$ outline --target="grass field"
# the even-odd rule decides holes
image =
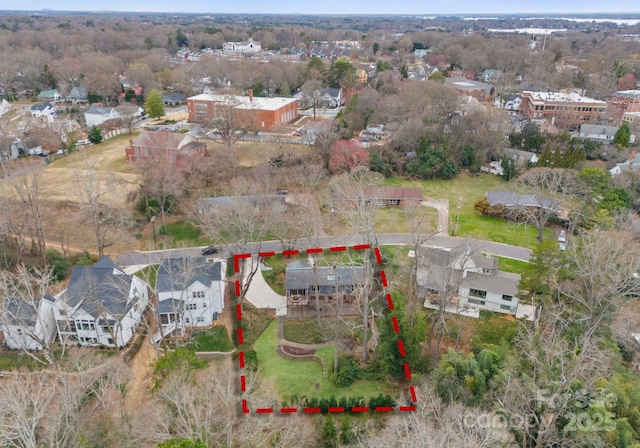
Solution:
[[[526,268],[529,263],[524,261],[501,257],[496,257],[498,260],[498,268],[499,270],[513,273],[522,274]]]
[[[204,246],[211,244],[210,240],[202,236],[200,229],[199,229],[188,221],[175,221],[175,222],[163,224],[158,230],[158,235],[162,237],[165,244],[173,248],[181,247]]]
[[[272,322],[256,342],[254,346],[258,357],[259,374],[262,380],[274,386],[282,399],[288,401],[295,397],[303,397],[301,396],[324,398],[337,397],[357,397],[361,396],[367,398],[381,393],[396,396],[399,391],[390,385],[382,382],[359,380],[347,388],[337,388],[330,379],[322,377],[322,366],[316,361],[297,361],[279,357],[276,353],[277,322]],[[319,350],[315,353],[324,359],[329,373],[333,367],[333,346],[328,346]]]
[[[431,180],[423,181],[394,178],[386,179],[385,183],[390,186],[418,187],[422,189],[424,198],[449,199],[450,208],[449,221],[449,233],[455,236],[468,237],[530,248],[535,247],[537,234],[535,226],[515,223],[491,217],[482,217],[475,211],[474,206],[477,201],[485,196],[488,191],[507,191],[511,189],[509,184],[498,176],[487,174],[472,176],[463,173],[450,180]],[[552,231],[544,229],[543,235],[546,239],[553,238]],[[458,204],[460,208],[458,213]]]
[[[192,333],[192,341],[189,345],[198,352],[227,352],[233,350],[233,344],[232,344],[225,326],[219,325],[206,330],[199,331]]]

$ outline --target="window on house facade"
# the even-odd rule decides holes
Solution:
[[[197,308],[197,304],[193,304],[191,303],[187,305],[187,310],[196,310]]]
[[[487,292],[485,291],[472,288],[471,288],[468,295],[481,298],[486,298],[486,296]]]
[[[193,291],[192,293],[192,297],[195,298],[204,298],[205,296],[204,291]]]
[[[507,305],[500,305],[500,309],[503,310],[507,311],[511,311],[511,306]]]
[[[514,296],[508,295],[502,295],[502,300],[505,301],[512,301],[513,297]]]
[[[66,310],[60,309],[59,311],[59,315],[62,316],[66,316]]]
[[[95,325],[94,321],[84,320],[79,320],[77,321],[76,322],[76,326],[78,329],[86,331],[95,330]]]
[[[205,321],[205,318],[203,317],[198,317],[197,319],[197,323],[198,322],[200,323]]]
[[[486,302],[484,300],[469,298],[468,301],[470,303],[478,305],[484,306]]]
[[[16,331],[19,336],[22,336],[23,334],[23,333],[22,329],[18,328]]]
[[[208,105],[205,103],[197,102],[194,104],[195,108],[195,114],[204,115],[208,114]]]
[[[112,345],[114,344],[114,340],[112,338],[108,338],[107,342]]]

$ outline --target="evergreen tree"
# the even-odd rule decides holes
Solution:
[[[103,139],[101,130],[96,126],[94,124],[90,130],[88,136],[89,141],[94,144],[100,143]]]
[[[624,122],[619,128],[614,137],[613,144],[620,148],[620,147],[625,148],[629,147],[630,141],[630,129],[628,123]]]
[[[318,442],[318,448],[334,448],[338,446],[337,431],[331,417],[327,417],[324,422],[322,427],[320,439]]]
[[[157,118],[163,116],[165,112],[162,98],[159,92],[154,88],[148,95],[144,106],[145,112],[152,118]]]

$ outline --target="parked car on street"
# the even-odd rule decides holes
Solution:
[[[210,255],[215,254],[219,252],[219,249],[215,246],[208,246],[204,248],[201,250],[202,255]]]

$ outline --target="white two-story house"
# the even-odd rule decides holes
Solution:
[[[9,349],[41,351],[55,340],[56,332],[53,309],[55,299],[46,294],[43,298],[8,297],[3,299],[0,309],[2,317],[0,326],[4,336],[5,343]]]
[[[102,345],[110,347],[123,347],[130,341],[142,319],[149,302],[148,286],[142,279],[127,274],[115,265],[113,261],[105,256],[91,266],[75,266],[72,271],[68,288],[55,300],[54,315],[60,341],[66,342],[73,340],[84,346],[93,346]]]
[[[518,292],[518,284],[520,280],[520,275],[497,270],[498,263],[497,259],[483,256],[463,246],[449,250],[428,248],[419,251],[417,280],[421,296],[425,301],[425,306],[437,304],[445,297],[448,304],[458,310],[473,309],[492,311],[516,315],[519,301]]]
[[[165,259],[161,264],[157,275],[156,288],[158,299],[158,313],[162,328],[161,338],[170,335],[175,331],[178,336],[184,335],[186,328],[191,327],[204,327],[212,325],[224,308],[225,283],[223,276],[226,267],[223,262],[202,257],[196,258],[179,258]]]

